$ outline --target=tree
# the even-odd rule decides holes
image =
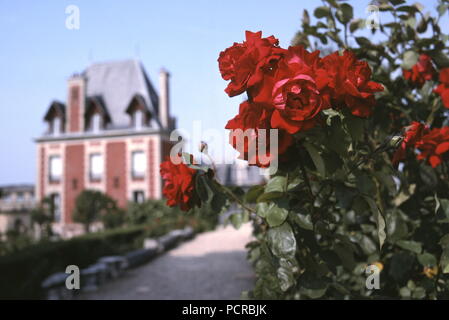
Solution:
[[[75,222],[81,223],[84,225],[86,233],[90,232],[90,227],[92,223],[99,220],[103,216],[112,212],[117,211],[117,206],[116,201],[99,191],[91,190],[85,190],[80,193],[76,200],[75,204],[75,208],[73,214],[73,218]]]
[[[53,202],[49,197],[45,197],[38,206],[31,211],[31,220],[33,224],[37,224],[39,228],[40,237],[44,236],[45,237],[51,236],[52,234],[51,224],[54,220],[53,214],[54,210],[54,206]]]

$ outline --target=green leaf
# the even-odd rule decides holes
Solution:
[[[396,242],[396,245],[406,250],[408,250],[417,254],[421,254],[422,250],[422,244],[418,242],[414,241],[400,240]]]
[[[212,190],[209,189],[207,184],[204,180],[204,179],[208,179],[202,174],[196,174],[195,181],[195,188],[196,192],[201,200],[201,201],[206,202],[209,198],[209,193],[213,194],[212,193]]]
[[[342,3],[339,8],[336,12],[336,16],[339,21],[343,24],[345,24],[349,22],[353,17],[353,10],[352,6],[346,3]]]
[[[240,213],[235,213],[231,215],[230,220],[235,229],[239,229],[243,223],[243,214],[239,212]]]
[[[441,3],[437,6],[437,9],[439,16],[443,16],[446,12],[449,6],[449,4]]]
[[[296,240],[293,232],[289,224],[286,222],[279,227],[270,228],[267,233],[267,237],[270,248],[272,252],[276,257],[281,258],[289,258],[294,257],[296,250]]]
[[[364,20],[360,19],[355,19],[350,23],[349,28],[350,32],[353,33],[357,30],[362,28],[361,24],[363,23],[364,25]]]
[[[435,210],[437,217],[439,220],[439,222],[449,222],[449,200],[447,199],[438,199],[435,194],[436,200],[436,206]]]
[[[357,181],[357,187],[360,193],[367,195],[370,195],[375,194],[376,190],[376,186],[374,181],[373,180],[368,174],[362,173],[356,177]]]
[[[322,18],[328,16],[330,16],[330,8],[323,6],[319,6],[321,7],[317,7],[314,11],[314,16],[317,18]]]
[[[449,273],[449,234],[446,235],[441,238],[441,239],[439,243],[443,249],[442,256],[441,254],[440,261],[440,266],[442,270],[443,273],[445,274]]]
[[[351,247],[342,243],[341,243],[334,245],[334,250],[337,255],[339,258],[344,268],[348,270],[348,271],[352,271],[354,268],[356,264],[354,257],[353,251]]]
[[[272,227],[276,227],[282,224],[286,219],[288,215],[288,208],[289,207],[282,203],[280,207],[277,203],[271,203],[268,207],[267,211],[266,216],[267,221],[271,228]]]
[[[245,201],[249,203],[255,203],[260,195],[262,195],[264,191],[265,187],[262,185],[257,185],[250,188],[245,195]]]
[[[380,248],[381,250],[384,243],[386,238],[385,227],[386,226],[384,218],[382,214],[375,201],[371,198],[367,196],[363,197],[367,202],[372,212],[375,216],[375,218],[377,226],[377,231],[379,242]]]
[[[269,206],[269,204],[265,202],[261,202],[256,205],[256,209],[257,215],[263,218],[266,218]]]
[[[303,144],[312,159],[313,162],[317,170],[321,177],[325,177],[325,167],[324,162],[320,154],[316,148],[316,147],[309,143],[305,142]]]
[[[390,214],[387,218],[387,234],[389,239],[394,242],[395,241],[403,239],[407,237],[408,233],[408,228],[406,223],[399,213],[399,212],[395,211],[394,212]]]
[[[406,3],[406,1],[404,0],[389,0],[389,2],[393,4],[395,6]]]
[[[335,186],[335,194],[337,201],[337,205],[341,208],[348,210],[352,205],[354,198],[357,194],[357,192],[354,188],[348,187],[342,183],[336,183]]]
[[[347,135],[343,129],[342,122],[340,117],[332,117],[330,126],[329,130],[328,143],[328,147],[336,152],[342,156],[346,156],[347,154],[348,145],[346,137]]]
[[[418,61],[419,57],[419,55],[417,52],[409,50],[404,53],[403,58],[402,68],[408,70],[412,68]]]
[[[444,274],[448,274],[449,272],[449,248],[445,248],[441,256],[440,261],[440,266]]]
[[[364,125],[366,120],[350,115],[344,117],[344,123],[353,141],[362,141],[364,137]]]
[[[287,188],[287,181],[286,177],[282,176],[276,176],[274,177],[268,181],[265,187],[265,191],[266,193],[273,192],[285,192]]]
[[[449,234],[447,234],[441,238],[439,242],[439,243],[443,248],[448,247],[449,247]]]
[[[364,47],[370,47],[371,45],[371,41],[365,37],[356,37],[355,39],[358,45],[363,48]]]
[[[277,277],[279,280],[280,287],[282,291],[286,291],[290,288],[296,284],[296,282],[293,270],[294,270],[294,266],[292,262],[289,260],[284,258],[280,258],[282,259],[279,259],[279,263],[280,267],[277,270]]]
[[[227,200],[226,196],[222,193],[215,193],[213,196],[211,203],[211,209],[216,213],[220,213],[224,210],[226,206]]]
[[[293,216],[294,219],[297,224],[303,229],[313,231],[313,224],[311,220],[311,216],[312,215],[308,214],[295,213]]]
[[[257,202],[267,202],[272,201],[276,199],[282,198],[284,195],[284,193],[282,192],[271,192],[267,193],[264,193],[260,195],[257,199]]]
[[[338,4],[336,0],[325,0],[328,4],[335,8],[338,8]]]
[[[320,277],[318,277],[310,272],[306,272],[302,274],[298,281],[301,285],[300,289],[300,293],[312,299],[317,299],[323,297],[326,292],[328,288],[328,283]]]
[[[303,25],[310,25],[310,17],[308,12],[305,8],[303,11],[302,21]]]
[[[436,50],[438,51],[433,51],[429,52],[429,54],[432,58],[436,65],[440,68],[445,68],[449,67],[449,58],[445,53],[440,50]]]
[[[435,256],[427,252],[419,255],[418,256],[418,260],[421,265],[425,267],[433,267],[437,265],[437,260]]]

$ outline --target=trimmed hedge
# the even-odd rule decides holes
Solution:
[[[42,294],[40,286],[42,281],[48,276],[53,273],[64,271],[68,265],[76,265],[83,268],[93,263],[100,257],[110,255],[118,255],[141,247],[143,239],[148,231],[148,226],[139,226],[114,230],[98,233],[94,233],[64,241],[50,242],[42,242],[31,246],[11,255],[0,257],[0,299],[37,299],[42,298]]]
[[[150,200],[143,204],[131,206],[132,211],[128,212],[128,216],[135,216],[140,219],[131,219],[128,223],[132,226],[88,234],[68,240],[64,240],[53,242],[46,241],[31,245],[19,251],[0,257],[0,299],[36,299],[43,298],[40,286],[42,281],[51,274],[58,272],[64,272],[68,265],[76,265],[82,269],[94,263],[101,257],[111,255],[122,255],[130,251],[142,248],[144,239],[160,237],[175,229],[181,229],[187,226],[192,227],[196,233],[208,230],[214,229],[218,222],[218,216],[205,216],[200,210],[185,214],[175,208],[169,208],[161,201]]]

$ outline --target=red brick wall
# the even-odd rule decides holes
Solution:
[[[171,141],[162,141],[162,161],[165,161],[167,157],[171,156],[170,155],[171,148],[173,147],[175,143]]]
[[[46,175],[45,158],[46,154],[45,153],[45,149],[43,146],[39,146],[40,150],[39,169],[40,174],[39,181],[39,190],[40,194],[38,195],[40,198],[41,201],[45,196],[45,183]]]
[[[84,188],[84,145],[67,145],[65,151],[64,179],[64,189],[65,199],[64,210],[65,220],[67,224],[73,222],[72,217],[73,210],[75,206],[75,202],[76,198],[79,194]]]
[[[70,123],[70,132],[77,132],[81,131],[80,124],[80,104],[81,88],[78,86],[72,86],[70,87],[69,96],[69,108],[70,117],[69,115]]]
[[[127,152],[126,147],[126,142],[109,142],[106,146],[106,175],[107,179],[106,184],[106,193],[110,196],[117,200],[120,207],[126,207],[128,199],[127,198],[127,186],[126,157]]]
[[[155,149],[154,142],[152,139],[149,142],[148,155],[147,154],[148,164],[147,168],[148,172],[149,193],[148,197],[152,199],[156,198],[155,197],[155,179],[154,175],[155,169]]]

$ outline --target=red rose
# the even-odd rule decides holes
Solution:
[[[317,71],[320,60],[318,51],[311,53],[300,46],[295,47],[290,47],[284,58],[279,61],[277,69],[271,81],[271,84],[265,83],[259,94],[254,100],[267,100],[270,95],[274,109],[271,119],[271,126],[274,128],[281,128],[292,134],[302,130],[310,129],[316,125],[318,118],[317,116],[321,110],[330,107],[328,95],[323,90],[328,81],[325,73]]]
[[[383,86],[377,82],[370,81],[371,75],[371,70],[367,62],[358,60],[353,52],[345,50],[342,56],[337,52],[327,56],[322,59],[323,65],[330,79],[329,85],[332,90],[332,106],[339,108],[346,107],[350,109],[351,113],[360,117],[367,117],[371,115],[375,102],[374,93],[379,92],[384,90]]]
[[[434,168],[439,165],[442,161],[442,155],[449,150],[449,127],[445,127],[441,128],[436,128],[431,130],[430,132],[423,136],[421,140],[416,143],[416,147],[422,152],[417,155],[417,159],[420,160],[427,159],[431,166]]]
[[[439,79],[440,83],[436,89],[434,91],[441,96],[442,101],[444,106],[449,109],[449,68],[445,68],[440,71],[439,75]]]
[[[272,36],[266,38],[262,38],[262,32],[253,33],[246,30],[246,41],[242,43],[236,43],[231,47],[221,52],[218,59],[220,72],[224,80],[231,80],[225,91],[230,97],[238,95],[249,89],[256,91],[258,86],[261,82],[266,74],[272,72],[277,62],[283,54],[284,50],[278,47],[278,40]]]
[[[272,157],[282,156],[293,143],[293,137],[282,130],[278,130],[278,145],[275,151],[271,152],[272,143],[270,140],[270,119],[273,111],[270,105],[261,103],[251,102],[245,101],[240,105],[239,114],[227,123],[226,128],[231,130],[230,135],[230,144],[240,153],[239,158],[248,161],[250,165],[256,165],[260,167],[269,167]],[[264,141],[265,150],[260,150],[260,143]]]
[[[431,58],[425,54],[421,54],[417,63],[413,66],[411,70],[403,70],[403,74],[404,78],[414,84],[417,88],[421,88],[424,85],[425,81],[430,80],[434,77],[435,71],[434,67],[433,67]]]
[[[410,147],[415,147],[416,143],[421,140],[423,136],[429,132],[429,128],[425,125],[421,123],[413,121],[411,125],[407,127],[404,135],[404,139],[399,147],[396,151],[393,157],[392,162],[395,166],[401,161],[406,158],[406,149]]]
[[[171,207],[178,205],[180,206],[181,210],[186,211],[190,210],[193,206],[199,202],[194,189],[195,178],[196,170],[190,168],[182,162],[179,164],[175,164],[168,160],[160,164],[160,172],[161,176],[164,181],[163,194],[167,200],[167,205]]]

